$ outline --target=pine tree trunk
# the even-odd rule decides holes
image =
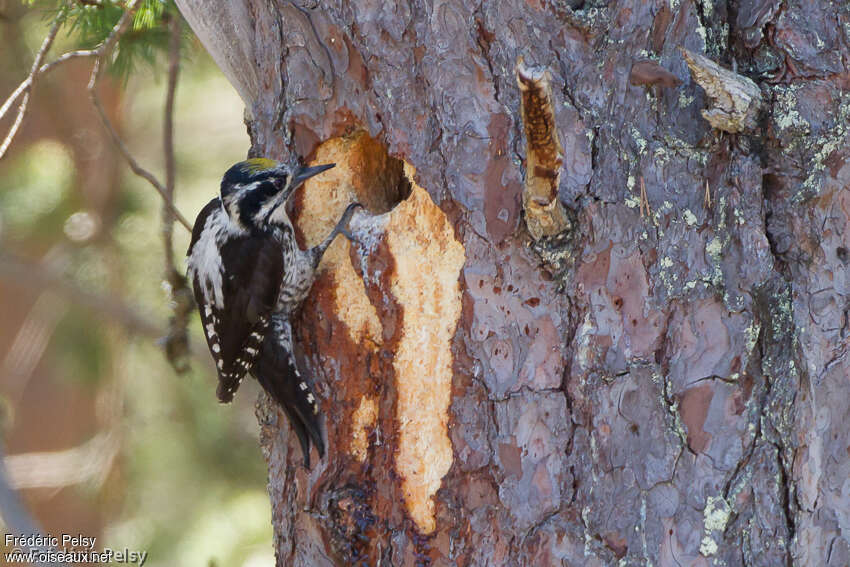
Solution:
[[[713,0],[483,2],[236,2],[213,8],[207,0],[177,0],[186,18],[245,100],[253,154],[339,164],[297,196],[294,206],[304,246],[324,236],[349,200],[358,199],[369,210],[352,224],[357,243],[335,242],[297,325],[323,407],[329,453],[307,470],[286,420],[267,402],[258,409],[269,476],[278,565],[295,565],[633,565],[846,565],[850,559],[850,467],[848,330],[850,178],[848,155],[850,10],[839,1]],[[711,67],[699,54],[734,72]]]

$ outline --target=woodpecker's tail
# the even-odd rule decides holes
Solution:
[[[273,326],[275,332],[267,333],[260,352],[253,366],[251,372],[265,390],[281,407],[285,411],[301,445],[305,467],[310,467],[310,440],[317,446],[320,457],[324,457],[324,443],[320,428],[318,402],[313,391],[311,382],[304,372],[299,371],[292,349],[291,334],[288,323]]]

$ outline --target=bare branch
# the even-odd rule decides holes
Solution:
[[[115,130],[105,112],[96,93],[96,76],[94,71],[92,77],[95,81],[89,83],[90,98],[97,111],[102,123],[109,133],[114,142],[134,173],[146,180],[152,185],[164,200],[174,217],[190,232],[192,231],[192,226],[172,203],[168,201],[166,190],[159,180],[151,173],[139,165],[128,149],[126,145]],[[95,64],[95,68],[99,67],[100,59]]]
[[[81,445],[64,450],[11,455],[5,456],[5,463],[10,486],[15,489],[58,488],[90,482],[99,487],[106,479],[120,448],[119,436],[114,432],[101,432]]]
[[[185,359],[191,350],[187,328],[194,305],[192,294],[183,275],[176,269],[173,248],[173,227],[175,218],[191,233],[191,225],[174,205],[175,171],[173,119],[176,88],[179,71],[180,43],[180,16],[168,19],[171,37],[169,55],[169,75],[164,114],[164,141],[166,180],[165,186],[153,174],[138,163],[116,131],[104,109],[97,92],[97,87],[103,66],[108,60],[121,36],[128,30],[140,5],[140,0],[131,0],[118,21],[101,44],[93,50],[80,50],[64,54],[51,63],[43,64],[43,60],[58,32],[61,20],[57,16],[38,53],[29,75],[6,100],[0,110],[0,119],[22,97],[17,117],[7,137],[0,148],[0,159],[5,154],[23,120],[37,75],[74,58],[91,57],[95,59],[87,87],[91,101],[110,137],[128,163],[133,172],[147,181],[154,187],[163,199],[163,240],[165,248],[166,278],[171,288],[174,312],[169,324],[168,332],[163,342],[168,359],[179,373],[188,369]],[[147,325],[146,333],[159,335],[158,329],[153,331],[154,326]]]
[[[77,58],[86,58],[96,56],[98,52],[97,48],[89,50],[80,50],[64,53],[55,60],[45,64],[40,69],[39,73],[43,74],[64,63]]]
[[[102,64],[109,55],[116,42],[129,26],[135,13],[139,6],[139,0],[133,0],[128,6],[108,37],[97,49],[96,58],[87,88],[92,102],[104,126],[109,133],[113,141],[128,163],[132,171],[149,182],[157,191],[163,199],[176,219],[191,233],[192,228],[190,224],[174,206],[169,200],[166,188],[162,184],[152,173],[140,166],[114,128],[104,110],[97,93],[97,84],[100,76]]]
[[[69,52],[62,55],[55,60],[44,64],[39,68],[38,75],[43,75],[64,63],[74,59],[91,57],[97,54],[97,50],[76,50],[78,51]],[[34,75],[30,74],[8,97],[0,109],[0,119],[2,119],[17,99],[26,92],[28,92],[33,83]]]
[[[51,27],[38,52],[29,74],[29,84],[25,89],[24,97],[18,109],[18,113],[14,122],[6,137],[0,146],[0,160],[4,157],[22,123],[27,110],[33,86],[41,68],[43,60],[53,43],[61,25],[61,14],[56,16]],[[0,114],[0,119],[6,111],[5,109]]]
[[[29,74],[26,79],[18,86],[6,100],[0,109],[0,119],[2,119],[11,107],[14,102],[24,93],[28,93],[29,89],[32,84],[33,76]]]
[[[20,105],[15,119],[6,137],[0,145],[0,160],[4,157],[23,121],[28,105],[30,97],[30,93],[26,92]]]
[[[141,5],[141,0],[131,0],[127,5],[123,14],[104,41],[96,48],[96,55],[99,59],[110,53],[114,46],[132,22],[134,16]]]
[[[108,295],[94,293],[80,288],[77,284],[60,274],[41,265],[15,257],[9,254],[0,252],[0,277],[14,284],[22,286],[49,289],[66,298],[72,303],[88,310],[99,317],[117,322],[134,334],[148,337],[158,340],[165,334],[161,325],[151,319],[119,298]],[[191,349],[192,356],[208,364],[210,357],[204,348],[193,343]]]
[[[180,17],[171,16],[169,23],[170,34],[168,80],[164,113],[163,140],[165,163],[165,200],[162,215],[162,229],[165,251],[166,270],[169,274],[174,268],[174,257],[172,241],[174,217],[169,209],[173,206],[176,174],[174,144],[173,112],[179,71],[180,43]]]
[[[162,232],[165,261],[165,276],[170,288],[172,303],[172,315],[169,321],[168,334],[164,340],[167,359],[178,373],[182,373],[190,369],[187,361],[189,348],[188,326],[194,307],[194,300],[185,276],[176,269],[173,249],[174,197],[176,182],[176,169],[174,147],[174,128],[173,119],[176,90],[180,66],[181,19],[179,15],[171,15],[168,22],[170,34],[169,49],[169,70],[164,113],[163,138],[166,178],[166,194],[162,212]]]
[[[0,147],[0,160],[5,155],[24,119],[36,77],[72,59],[87,57],[96,58],[88,86],[90,97],[101,120],[116,145],[129,164],[132,171],[149,182],[160,193],[172,215],[191,233],[191,225],[174,206],[172,201],[168,196],[168,191],[156,177],[138,164],[112,125],[103,108],[96,91],[97,82],[99,78],[103,61],[111,52],[115,44],[129,26],[140,4],[139,0],[132,0],[118,22],[104,41],[95,50],[82,50],[66,53],[50,63],[42,64],[45,56],[56,37],[61,23],[58,15],[54,22],[38,53],[29,75],[12,93],[0,108],[0,120],[6,114],[15,102],[23,96],[16,118],[9,132]]]

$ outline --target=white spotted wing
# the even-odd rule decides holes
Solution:
[[[276,305],[283,276],[283,255],[279,242],[267,233],[241,235],[231,237],[220,247],[221,285],[220,293],[207,294],[201,285],[204,275],[196,271],[193,275],[193,286],[201,317],[204,333],[218,372],[219,380],[217,394],[220,401],[229,403],[243,378],[254,365],[268,329],[272,312]]]

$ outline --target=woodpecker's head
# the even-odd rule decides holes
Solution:
[[[333,167],[336,164],[326,164],[313,167],[293,166],[263,158],[252,158],[234,165],[224,175],[221,185],[221,202],[231,221],[244,229],[261,228],[268,224],[271,216],[306,179]]]

